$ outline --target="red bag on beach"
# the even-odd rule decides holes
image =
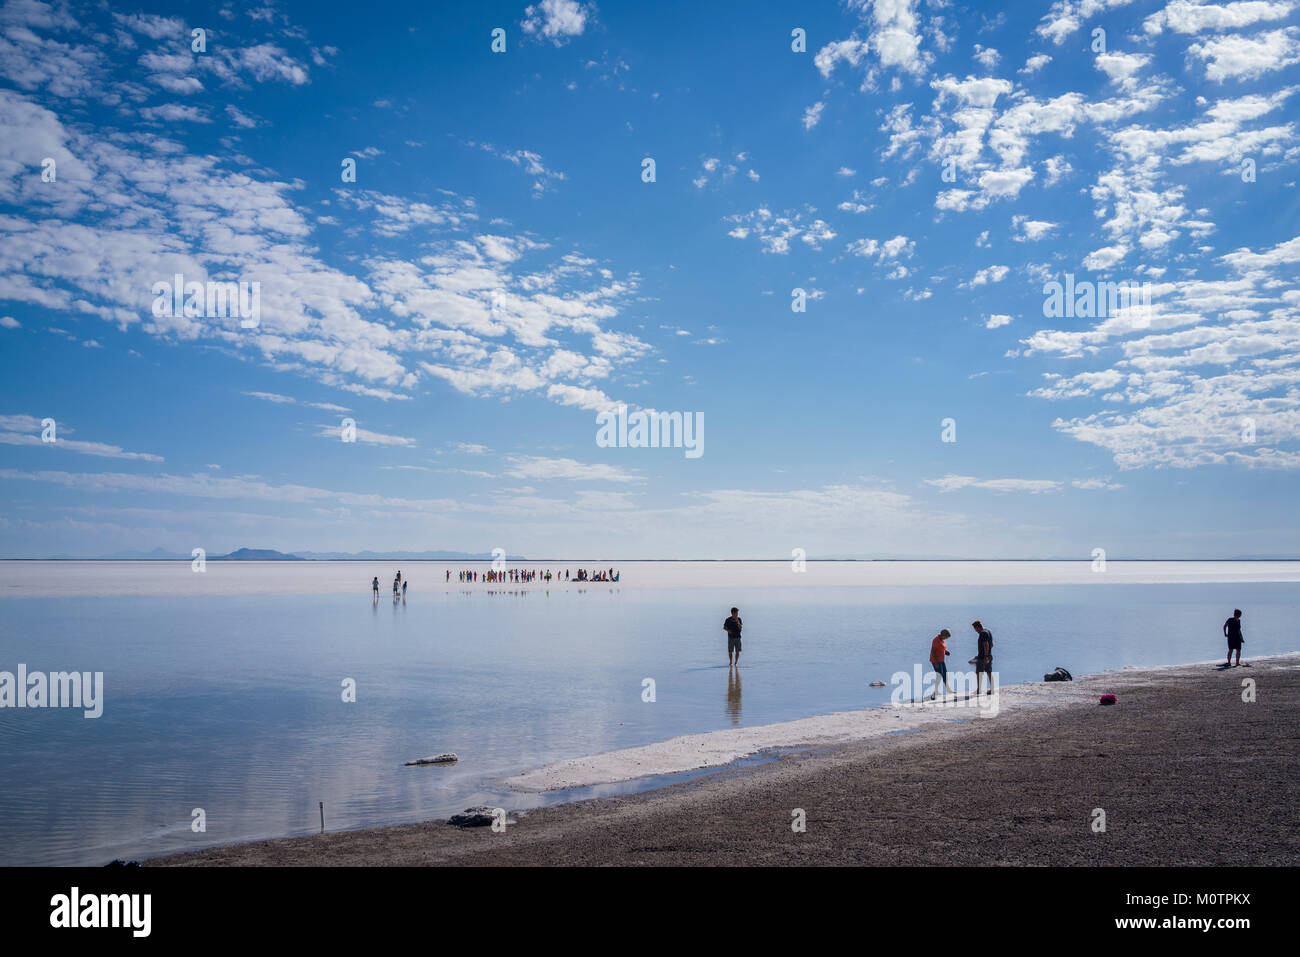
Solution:
[[[1099,703],[1102,705],[1111,705],[1115,704],[1117,700],[1115,695],[1111,694],[1100,696]]]

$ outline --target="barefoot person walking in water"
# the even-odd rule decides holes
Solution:
[[[1240,667],[1240,661],[1242,646],[1244,641],[1241,628],[1242,618],[1242,613],[1241,609],[1235,609],[1232,617],[1225,621],[1223,628],[1223,632],[1228,644],[1227,665],[1231,665],[1233,661],[1233,652],[1236,652],[1236,665]]]
[[[978,634],[976,662],[977,687],[976,692],[978,696],[982,682],[982,675],[987,673],[989,681],[989,687],[985,693],[990,696],[993,690],[992,665],[992,657],[993,639],[990,631],[984,627],[980,621],[976,620],[971,625]]]
[[[738,665],[741,649],[741,640],[742,622],[738,614],[738,608],[732,607],[730,617],[724,620],[723,627],[728,636],[728,650],[729,666]]]

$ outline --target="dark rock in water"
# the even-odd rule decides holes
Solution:
[[[1044,682],[1072,681],[1072,676],[1070,672],[1064,668],[1059,666],[1052,672],[1044,675]]]
[[[405,766],[418,766],[436,764],[443,764],[456,763],[458,760],[457,754],[448,752],[433,756],[426,757],[406,762]]]
[[[874,681],[869,683],[869,687],[883,687],[887,684],[882,681]]]
[[[141,867],[139,861],[115,859],[104,866],[110,868],[133,867]]]
[[[465,827],[490,826],[500,811],[504,815],[503,809],[496,808],[489,806],[476,806],[468,808],[463,812],[452,816],[449,820],[450,824]],[[507,824],[517,823],[506,816],[505,820]]]

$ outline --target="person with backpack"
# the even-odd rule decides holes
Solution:
[[[1233,652],[1236,651],[1236,666],[1242,665],[1240,660],[1242,647],[1244,642],[1241,625],[1242,621],[1242,613],[1241,609],[1235,609],[1232,617],[1225,621],[1223,628],[1223,632],[1228,644],[1227,666],[1231,666],[1233,662]]]

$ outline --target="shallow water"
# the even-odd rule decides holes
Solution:
[[[687,733],[775,722],[885,702],[892,689],[866,686],[928,659],[929,638],[942,626],[951,629],[954,667],[974,654],[973,617],[992,628],[1000,683],[1039,679],[1058,664],[1081,673],[1218,658],[1222,652],[1221,623],[1234,606],[1244,608],[1247,655],[1294,651],[1300,582],[1160,584],[1044,584],[816,585],[715,587],[696,576],[687,587],[648,587],[645,581],[681,575],[681,568],[648,567],[633,588],[628,564],[621,586],[533,586],[522,595],[483,585],[420,591],[420,580],[444,578],[441,569],[408,563],[415,590],[397,606],[386,594],[376,606],[364,590],[328,594],[321,583],[341,581],[340,564],[260,565],[252,579],[286,585],[279,593],[187,593],[146,563],[98,566],[115,582],[130,580],[124,596],[67,595],[57,598],[14,597],[22,587],[0,588],[0,669],[104,671],[104,714],[95,720],[69,709],[0,709],[0,863],[103,863],[115,857],[143,857],[242,839],[317,832],[322,801],[329,830],[445,817],[476,802],[521,809],[568,796],[511,795],[492,783],[501,776],[559,759],[648,743]],[[722,620],[734,603],[746,621],[739,681],[727,670]],[[49,563],[2,563],[3,585],[31,579]],[[455,766],[403,767],[404,761],[446,750],[461,756]],[[356,703],[342,701],[341,681],[356,680]],[[1249,577],[1242,563],[1224,563],[1223,576]],[[206,832],[190,829],[195,807],[206,813]],[[586,790],[581,796],[627,791],[627,784]],[[655,702],[642,701],[645,678],[655,680]],[[345,569],[349,583],[370,565]],[[963,580],[961,569],[942,571],[950,581]],[[93,568],[72,575],[95,584]]]

